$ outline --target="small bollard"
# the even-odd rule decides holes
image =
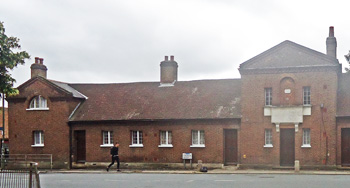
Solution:
[[[200,170],[201,169],[203,165],[202,160],[198,160],[197,168],[199,172]]]
[[[299,172],[300,170],[300,165],[299,160],[295,160],[295,166],[294,166],[295,168],[295,172]]]

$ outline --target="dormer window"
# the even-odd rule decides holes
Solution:
[[[47,100],[43,97],[39,95],[39,96],[34,97],[31,101],[29,107],[28,111],[29,110],[48,110],[49,108],[47,106]]]

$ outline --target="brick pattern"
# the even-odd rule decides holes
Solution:
[[[304,116],[304,122],[299,125],[299,131],[295,133],[295,159],[300,161],[301,166],[316,165],[335,165],[336,157],[336,107],[337,85],[337,71],[320,72],[316,71],[315,72],[295,73],[265,74],[258,74],[242,75],[242,113],[240,137],[241,148],[241,160],[242,164],[256,164],[273,165],[278,166],[280,161],[280,135],[276,131],[275,125],[271,123],[271,117],[264,117],[263,106],[264,108],[264,88],[272,87],[273,93],[272,104],[276,106],[281,105],[281,98],[284,94],[280,88],[281,81],[285,78],[291,78],[294,80],[293,99],[294,103],[291,105],[302,105],[302,92],[304,86],[311,86],[311,92],[312,116]],[[302,128],[311,128],[311,148],[301,148],[302,142]],[[273,141],[273,148],[264,148],[264,129],[272,129]],[[280,128],[294,128],[294,124],[280,124]],[[320,108],[322,103],[325,108]],[[283,104],[287,104],[282,99]],[[246,158],[242,157],[244,154]],[[329,157],[327,154],[328,149]]]
[[[223,163],[223,151],[224,153],[223,139],[224,129],[239,129],[239,120],[188,120],[186,121],[167,121],[123,123],[102,123],[85,125],[87,124],[73,124],[73,132],[76,130],[86,130],[86,150],[87,156],[86,160],[89,162],[110,162],[110,157],[109,152],[111,148],[99,147],[102,143],[102,131],[113,131],[113,140],[120,143],[119,149],[121,162],[139,162],[182,163],[182,153],[193,153],[193,162],[200,160],[206,163]],[[205,148],[191,148],[192,139],[191,130],[205,130]],[[128,146],[132,144],[131,143],[130,131],[135,130],[143,131],[143,148],[134,148]],[[160,143],[160,138],[159,134],[161,130],[167,131],[172,131],[172,140],[173,148],[162,148],[158,147]],[[76,155],[76,149],[73,144],[73,151],[75,157]]]

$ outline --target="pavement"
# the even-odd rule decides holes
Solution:
[[[300,174],[305,175],[350,175],[350,170],[300,170],[298,173],[293,170],[268,170],[246,169],[216,169],[208,170],[208,172],[200,172],[197,170],[141,170],[125,169],[121,169],[121,172],[117,172],[116,169],[111,169],[107,173],[105,169],[73,169],[71,170],[40,170],[40,173],[77,173],[82,174],[87,173],[92,174],[113,173],[117,174],[118,173],[127,173],[160,174],[292,174],[296,175]]]

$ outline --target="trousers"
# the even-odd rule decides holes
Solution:
[[[112,161],[110,165],[107,167],[110,168],[113,164],[114,166],[115,161],[117,161],[117,169],[119,170],[120,163],[119,158],[119,156],[117,155],[112,155]]]

